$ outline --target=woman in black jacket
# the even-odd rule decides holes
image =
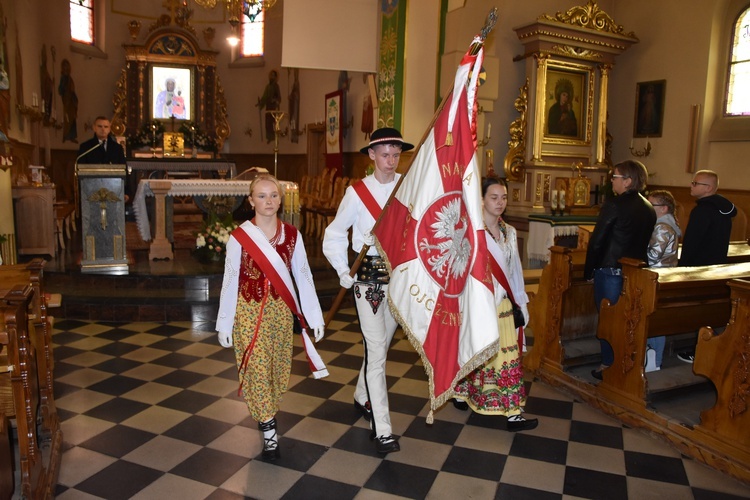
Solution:
[[[639,193],[645,189],[648,173],[646,168],[641,162],[629,160],[615,166],[612,181],[613,190],[616,196],[606,201],[601,208],[594,231],[589,242],[585,266],[585,278],[594,280],[594,297],[598,311],[603,299],[608,299],[610,304],[615,304],[619,297],[623,283],[619,259],[626,257],[637,259],[647,262],[647,248],[656,219],[654,207]],[[603,370],[611,366],[614,360],[614,354],[608,342],[600,340],[602,356],[601,367],[591,372],[594,377],[601,380]]]

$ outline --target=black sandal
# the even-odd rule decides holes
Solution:
[[[262,458],[271,461],[273,461],[280,458],[280,452],[277,438],[276,427],[276,422],[275,418],[273,418],[266,422],[258,422],[259,429],[263,432],[274,431],[272,437],[266,438],[264,433],[263,440],[264,438],[264,445],[262,453]]]

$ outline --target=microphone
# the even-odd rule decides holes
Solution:
[[[92,151],[101,146],[102,142],[97,142],[97,144],[78,156],[75,161],[76,166],[77,168],[78,161],[83,157],[90,153]]]

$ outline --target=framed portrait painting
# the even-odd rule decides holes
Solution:
[[[593,114],[592,104],[589,94],[592,83],[593,74],[590,68],[577,65],[557,65],[551,62],[547,70],[544,100],[544,142],[570,143],[575,142],[585,143],[590,140],[590,125]]]
[[[661,137],[662,133],[664,110],[666,87],[666,80],[640,82],[636,84],[636,103],[634,123],[634,137]]]
[[[186,67],[159,65],[151,65],[151,87],[152,119],[169,119],[173,117],[180,120],[193,120],[192,98],[193,82],[192,68]]]

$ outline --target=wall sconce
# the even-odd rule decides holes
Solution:
[[[638,149],[633,147],[633,143],[632,139],[629,149],[632,155],[636,157],[648,157],[652,149],[650,142],[647,136],[647,143],[644,149]]]
[[[477,145],[477,147],[482,147],[486,146],[489,142],[491,134],[491,123],[489,123],[487,127],[487,133],[484,139],[478,140]]]

